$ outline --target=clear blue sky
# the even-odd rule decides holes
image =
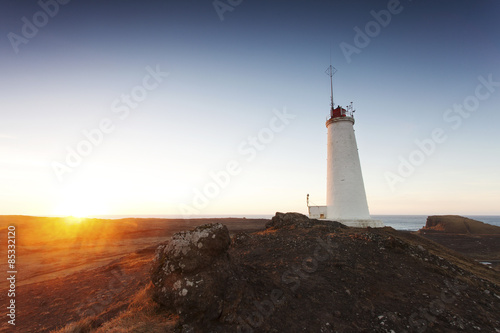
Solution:
[[[218,13],[211,1],[70,1],[64,4],[44,0],[46,11],[35,1],[5,0],[0,6],[1,51],[0,192],[0,214],[50,215],[55,214],[179,214],[186,210],[201,214],[271,214],[277,211],[306,212],[305,194],[309,193],[314,204],[326,203],[326,117],[329,111],[330,80],[324,72],[331,59],[338,71],[334,78],[336,104],[355,103],[355,129],[371,214],[500,214],[499,106],[500,102],[500,2],[491,0],[467,1],[231,1],[219,1]],[[68,149],[77,151],[79,147],[87,156],[73,157],[73,167],[67,163]],[[83,132],[101,127],[102,138],[95,130],[91,147]],[[232,174],[218,176],[218,185],[209,174],[229,168]],[[160,72],[155,80],[149,72]],[[426,143],[421,149],[415,140]],[[126,95],[136,95],[127,103]],[[433,139],[433,130],[441,133]]]

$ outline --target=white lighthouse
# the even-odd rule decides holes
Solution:
[[[327,206],[308,206],[310,218],[320,218],[337,221],[351,227],[384,227],[381,221],[371,219],[369,212],[354,130],[354,110],[352,104],[345,108],[339,106],[335,107],[333,101],[333,83],[332,78],[335,71],[334,67],[330,66],[327,71],[331,79],[331,104],[330,115],[326,122],[326,126],[328,130],[327,141]]]

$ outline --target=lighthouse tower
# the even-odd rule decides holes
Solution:
[[[338,221],[348,226],[359,227],[384,227],[381,221],[371,219],[369,212],[354,130],[354,110],[352,104],[345,108],[339,106],[335,107],[333,100],[333,75],[336,71],[334,67],[330,66],[327,71],[331,79],[331,103],[330,116],[325,123],[328,130],[327,139],[327,207],[309,207],[310,216],[312,217]]]

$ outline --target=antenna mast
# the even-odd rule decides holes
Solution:
[[[330,65],[325,72],[326,74],[330,76],[331,86],[331,110],[335,109],[334,108],[333,89],[333,76],[336,72],[337,71],[335,67],[332,66],[331,61],[331,53],[330,56]]]

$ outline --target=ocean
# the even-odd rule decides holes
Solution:
[[[427,215],[372,215],[372,218],[375,219],[382,220],[386,226],[389,226],[397,230],[416,231],[425,226],[427,217]],[[466,217],[486,223],[498,226],[500,226],[500,216],[494,216],[464,215],[460,215]]]
[[[424,227],[426,223],[427,215],[371,215],[373,219],[382,220],[386,226],[389,226],[397,230],[412,231],[416,231]],[[196,215],[189,218],[227,218],[231,217],[238,218],[262,218],[269,219],[273,217],[273,215]],[[500,227],[500,216],[484,215],[460,215],[462,216],[477,220],[486,223],[498,226]],[[98,218],[105,218],[112,219],[132,217],[141,218],[176,218],[174,219],[185,218],[181,215],[147,215],[125,216],[119,216],[116,215],[112,216],[92,216]]]

